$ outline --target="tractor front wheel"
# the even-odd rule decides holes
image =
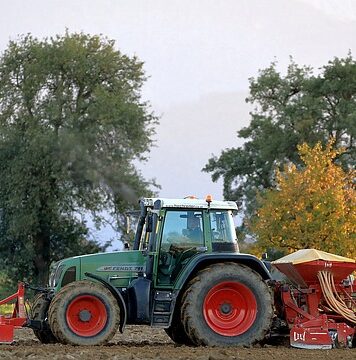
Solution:
[[[246,266],[234,263],[223,263],[211,265],[198,273],[196,277],[189,283],[186,291],[183,296],[182,313],[181,312],[185,332],[195,345],[218,346],[248,346],[264,339],[270,328],[273,314],[272,299],[268,286],[258,273]]]
[[[48,318],[51,329],[53,333],[59,341],[65,344],[80,345],[101,345],[107,343],[116,333],[119,326],[120,318],[120,313],[118,303],[110,291],[100,284],[89,281],[77,281],[69,284],[60,290],[55,296],[50,305]]]

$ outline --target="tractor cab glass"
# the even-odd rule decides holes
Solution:
[[[192,256],[203,249],[205,244],[203,226],[203,215],[202,211],[184,210],[170,210],[166,212],[162,234],[158,268],[158,283],[163,284],[172,284],[181,270],[182,270]]]
[[[203,237],[203,233],[202,212],[198,211],[167,211],[163,231],[162,242],[161,247],[167,249],[173,244],[179,247],[190,247],[193,245],[204,245]]]
[[[212,210],[209,212],[210,218],[211,235],[212,247],[212,251],[238,251],[237,239],[232,213],[231,211],[221,210]]]

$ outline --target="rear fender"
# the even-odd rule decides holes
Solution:
[[[221,253],[216,254],[200,254],[196,256],[192,259],[184,270],[179,276],[175,286],[175,290],[181,290],[195,275],[198,271],[210,265],[211,264],[225,262],[233,262],[237,263],[242,264],[250,268],[260,275],[262,279],[266,281],[271,279],[271,275],[266,267],[263,262],[256,257],[252,255],[248,254],[243,254]]]

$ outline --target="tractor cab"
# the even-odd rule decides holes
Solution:
[[[206,200],[197,199],[193,197],[182,199],[141,199],[141,214],[138,224],[133,250],[146,251],[149,258],[147,262],[147,276],[153,279],[156,286],[172,287],[182,271],[194,256],[204,253],[221,252],[238,253],[238,247],[233,218],[233,212],[237,210],[237,205],[233,202],[212,201],[209,195]]]

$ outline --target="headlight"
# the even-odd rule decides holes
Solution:
[[[56,287],[61,276],[64,268],[65,268],[65,264],[61,264],[59,263],[53,270],[50,275],[49,282],[49,286],[53,288],[54,287]]]

